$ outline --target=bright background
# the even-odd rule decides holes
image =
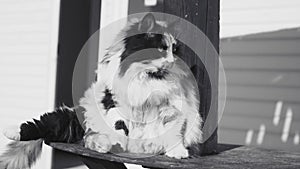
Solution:
[[[53,110],[54,104],[54,94],[55,78],[58,29],[59,5],[59,0],[0,0],[0,89],[0,127],[1,131],[8,126],[19,124],[25,120],[29,120],[33,117],[38,117],[43,112]],[[46,169],[51,167],[51,148],[44,146],[42,158],[32,169]],[[5,144],[9,141],[0,133],[0,154],[5,148]]]
[[[295,65],[300,64],[298,49],[299,44],[300,10],[300,1],[296,0],[221,0],[221,30],[220,35],[223,39],[221,43],[221,54],[224,60],[225,72],[228,67],[228,75],[230,75],[228,96],[249,96],[244,98],[244,102],[234,102],[230,99],[220,127],[219,142],[242,144],[247,144],[275,148],[279,147],[283,149],[298,151],[293,145],[299,147],[299,126],[295,125],[300,123],[295,118],[299,116],[300,109],[297,105],[300,101],[299,96],[294,96],[292,101],[289,96],[299,92],[299,87],[296,83],[300,82],[299,71]],[[59,0],[0,0],[0,114],[0,129],[36,117],[41,113],[53,109],[54,101],[55,72],[59,14]],[[113,0],[103,0],[101,26],[109,23],[127,14],[127,1]],[[51,150],[48,146],[35,169],[44,168],[51,165]],[[247,37],[241,35],[269,32],[288,28],[297,28],[290,31],[278,32]],[[4,151],[4,145],[9,141],[0,134],[0,151]],[[254,95],[249,98],[251,93],[267,95],[269,100],[262,101]],[[268,138],[268,133],[273,133],[272,140],[279,140],[264,144],[264,138]],[[259,85],[253,82],[267,79],[271,80]],[[252,38],[252,42],[243,46],[237,45],[246,43],[247,38]],[[155,4],[155,0],[145,0],[145,4]],[[240,49],[239,54],[233,54],[227,51],[235,51]],[[250,52],[259,50],[263,52],[256,55]],[[286,143],[284,138],[283,133],[288,134]],[[245,77],[254,81],[245,81]],[[229,123],[234,125],[228,127]],[[236,67],[240,65],[245,67]],[[269,65],[271,67],[263,68]],[[275,87],[278,83],[279,87]]]

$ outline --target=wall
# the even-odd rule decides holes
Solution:
[[[288,150],[299,151],[299,132],[300,128],[299,123],[299,86],[300,78],[299,69],[300,59],[299,42],[300,36],[299,32],[300,22],[300,2],[296,0],[283,1],[279,0],[243,0],[243,2],[236,0],[221,0],[221,37],[223,37],[220,48],[221,58],[223,62],[227,77],[228,93],[227,103],[220,126],[219,135],[219,141],[224,143],[245,144]],[[285,30],[277,31],[281,29]],[[251,35],[243,36],[247,34]]]
[[[57,37],[59,6],[58,0],[0,0],[0,46],[0,104],[1,110],[0,126],[1,130],[9,126],[17,124],[27,119],[28,120],[34,117],[38,117],[40,113],[53,109],[54,101],[54,93],[55,73]],[[45,166],[50,166],[51,156],[51,148],[45,148],[44,154],[36,168],[45,168]],[[0,136],[1,152],[5,149],[4,146],[8,141],[2,134]]]
[[[300,151],[299,142],[300,120],[300,66],[300,51],[299,47],[300,41],[300,32],[298,27],[294,29],[290,29],[272,32],[231,38],[226,38],[221,41],[221,53],[226,73],[227,81],[227,104],[221,121],[219,134],[221,142],[239,144],[246,144],[270,148],[294,151]]]
[[[238,35],[243,35],[253,33],[273,31],[275,30],[300,26],[300,18],[298,17],[300,14],[300,0],[286,0],[288,1],[277,0],[221,0],[221,37],[230,37]]]

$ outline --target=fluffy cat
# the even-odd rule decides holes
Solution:
[[[78,142],[83,138],[84,146],[90,149],[103,153],[111,151],[115,145],[119,145],[123,151],[133,153],[165,154],[167,156],[177,158],[185,158],[189,156],[187,148],[193,144],[202,142],[202,119],[198,111],[199,107],[198,88],[189,69],[180,58],[179,54],[177,41],[172,34],[172,28],[165,23],[158,22],[152,14],[148,13],[142,20],[128,25],[119,35],[122,40],[111,46],[104,57],[99,61],[98,70],[98,79],[85,93],[84,97],[80,101],[80,105],[83,109],[84,116],[83,129],[81,128],[74,109],[63,107],[51,113],[43,115],[40,120],[34,120],[34,122],[23,123],[18,129],[5,135],[16,141],[10,146],[10,150],[0,157],[0,163],[8,168],[29,167],[39,153],[42,142],[36,140],[40,139],[50,142],[56,141],[69,143]],[[25,141],[37,149],[34,155],[24,151],[21,161],[19,155],[11,153],[12,149],[29,147],[27,145],[17,141]],[[10,160],[4,156],[11,156]]]

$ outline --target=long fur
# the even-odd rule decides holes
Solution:
[[[44,115],[40,116],[40,120],[33,119],[33,122],[28,122],[21,124],[17,131],[13,131],[10,134],[6,133],[11,139],[15,139],[7,147],[7,151],[0,156],[0,166],[6,169],[21,169],[30,168],[35,161],[37,160],[41,153],[43,141],[48,142],[61,142],[72,143],[79,142],[83,137],[84,132],[77,118],[75,110],[67,107],[63,106],[50,113],[45,113]]]
[[[202,119],[199,113],[199,96],[197,83],[193,81],[193,76],[188,68],[181,59],[174,55],[177,54],[176,45],[176,41],[172,35],[168,32],[167,24],[161,24],[155,21],[154,15],[148,14],[140,21],[130,24],[122,32],[117,43],[112,46],[104,57],[100,61],[98,67],[99,78],[86,93],[84,98],[81,99],[81,104],[85,109],[85,127],[98,134],[98,138],[95,134],[86,136],[85,142],[88,148],[99,150],[101,152],[106,152],[110,149],[103,150],[98,143],[104,141],[111,140],[111,144],[120,143],[122,148],[126,151],[136,153],[166,153],[167,156],[178,158],[183,158],[188,157],[187,147],[195,143],[201,143],[202,139]],[[121,119],[123,123],[122,124],[128,128],[127,134],[122,132],[118,134],[111,133],[115,121]],[[115,103],[111,109],[107,109],[101,100],[104,96],[106,91],[110,91],[109,97],[114,100],[110,103]],[[106,130],[104,125],[108,126],[109,130]],[[90,139],[91,136],[96,139]]]
[[[37,160],[41,153],[43,140],[41,139],[37,139],[39,140],[25,141],[14,141],[10,143],[7,147],[8,148],[5,153],[3,153],[0,157],[0,165],[1,169],[23,169],[30,168],[35,161]]]

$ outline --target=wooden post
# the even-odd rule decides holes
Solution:
[[[79,102],[74,103],[73,97],[81,97],[86,89],[90,86],[94,79],[93,73],[97,66],[97,57],[91,55],[87,55],[86,59],[82,61],[80,66],[82,70],[81,79],[76,79],[76,86],[72,86],[72,82],[74,67],[78,56],[83,46],[92,34],[96,32],[100,27],[100,22],[101,0],[61,0],[60,5],[59,37],[58,48],[56,86],[56,91],[55,106],[57,107],[63,104],[69,106],[73,106]],[[54,150],[53,155],[52,164],[54,169],[59,169],[68,164],[73,165],[78,164],[78,159],[70,158],[73,156],[64,153],[64,158],[60,158],[62,153]],[[92,53],[98,54],[98,48],[90,49]]]

